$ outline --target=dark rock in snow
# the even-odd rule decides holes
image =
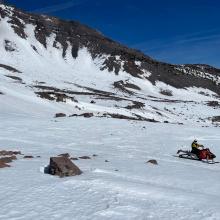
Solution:
[[[88,156],[80,156],[82,157],[78,157],[81,159],[92,159]]]
[[[70,159],[73,160],[78,160],[78,158],[71,157]]]
[[[152,163],[150,164],[158,165],[158,164],[157,160],[153,159],[149,160],[148,159],[147,163]]]
[[[30,159],[35,158],[31,155],[26,155],[22,158],[26,159]]]
[[[55,115],[56,119],[58,117],[66,117],[66,114],[62,113],[56,113]]]
[[[220,116],[214,116],[211,118],[212,122],[220,122]]]
[[[84,113],[79,116],[82,116],[86,118],[88,118],[93,117],[93,113]]]
[[[69,158],[70,157],[69,153],[63,153],[58,155],[59,156],[61,156]]]
[[[73,176],[82,174],[82,172],[69,158],[65,157],[51,157],[50,159],[50,163],[48,169],[48,173],[52,175],[56,175],[62,177],[69,176]]]
[[[165,90],[161,89],[160,92],[162,95],[168,96],[172,96],[173,94],[172,95],[172,91],[168,90]]]

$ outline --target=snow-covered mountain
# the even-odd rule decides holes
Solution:
[[[219,128],[220,114],[220,70],[206,65],[173,65],[156,61],[140,52],[126,47],[107,38],[98,32],[76,22],[62,20],[47,16],[30,14],[8,6],[0,5],[0,181],[0,220],[46,220],[159,220],[220,220],[219,163],[208,164],[201,161],[185,160],[174,156],[179,148],[189,150],[191,142],[196,138],[198,142],[210,148],[217,156],[216,161],[219,161],[220,150],[219,146],[220,140]],[[45,174],[44,167],[48,165],[50,157],[59,155],[63,153],[69,153],[74,161],[83,173],[79,176],[61,178]],[[22,151],[13,162],[8,165],[2,162],[5,151]],[[158,165],[145,162],[152,159],[157,161]],[[56,114],[65,117],[53,119]],[[80,159],[84,156],[91,159]]]
[[[26,13],[15,8],[0,4],[0,93],[1,113],[10,114],[31,114],[52,117],[57,113],[64,113],[68,116],[75,115],[81,115],[85,113],[92,113],[94,117],[109,117],[139,120],[178,123],[192,123],[196,122],[205,125],[218,122],[220,86],[220,70],[206,65],[173,65],[156,61],[136,50],[128,48],[107,38],[100,33],[86,26],[74,21],[65,21],[52,17]]]

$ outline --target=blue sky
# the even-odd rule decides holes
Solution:
[[[134,48],[139,49],[148,55],[160,60],[172,63],[204,63],[220,67],[220,9],[220,0],[125,0],[34,0],[8,0],[7,2],[30,12],[41,13],[52,15],[71,20],[76,20],[100,31],[107,36],[115,40]]]

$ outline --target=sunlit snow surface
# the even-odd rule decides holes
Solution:
[[[204,128],[140,122],[132,122],[124,120],[89,118],[91,119],[75,118],[54,120],[28,117],[9,117],[0,117],[1,138],[0,136],[1,149],[20,150],[24,153],[42,157],[29,160],[20,159],[12,163],[12,167],[0,169],[0,219],[63,219],[67,220],[108,219],[120,220],[125,219],[168,219],[187,219],[197,220],[204,219],[209,220],[220,219],[220,193],[219,189],[220,173],[220,164],[210,165],[196,161],[185,160],[173,157],[179,147],[187,148],[192,140],[196,137],[205,145],[210,147],[216,154],[220,155],[219,143],[220,137],[218,128]],[[51,176],[41,172],[43,167],[49,163],[49,156],[53,156],[67,152],[76,157],[86,155],[91,156],[95,154],[99,155],[89,160],[79,160],[75,162],[84,172],[81,176],[62,178]],[[148,159],[157,159],[159,166],[145,164]]]
[[[72,57],[70,44],[67,49],[65,58],[62,57],[62,50],[59,45],[52,47],[55,37],[52,33],[47,40],[47,49],[35,39],[34,25],[25,25],[26,40],[16,36],[6,17],[0,21],[0,64],[9,66],[18,69],[21,73],[15,73],[0,66],[0,150],[19,150],[26,155],[34,155],[34,159],[22,159],[22,155],[12,163],[10,168],[0,169],[0,220],[101,220],[105,219],[116,220],[127,220],[131,219],[140,220],[177,220],[181,219],[190,220],[220,220],[220,165],[180,159],[173,156],[179,148],[190,149],[191,141],[196,138],[215,153],[218,161],[220,154],[220,136],[219,129],[213,125],[209,117],[219,116],[219,108],[207,107],[207,101],[219,101],[218,97],[211,91],[201,88],[189,88],[177,89],[158,81],[154,86],[147,78],[152,74],[146,70],[142,78],[136,78],[126,72],[121,68],[118,75],[106,70],[100,71],[107,54],[93,60],[90,54],[86,48],[81,48],[76,59]],[[44,166],[48,164],[50,157],[69,152],[73,157],[90,156],[92,160],[82,160],[74,161],[84,173],[80,176],[62,178],[51,176],[43,173]],[[101,99],[96,95],[74,95],[78,102],[70,100],[63,102],[56,102],[40,98],[35,93],[38,85],[49,86],[63,90],[82,93],[94,89],[113,94],[117,99]],[[154,119],[163,123],[150,123],[141,121],[118,120],[110,118],[98,118],[106,113],[119,114],[130,117],[136,114],[147,119]],[[113,86],[116,81],[128,82],[138,86],[142,90],[131,90],[133,94],[124,93]],[[95,114],[93,118],[68,117],[55,119],[54,115],[59,112],[64,112],[67,116],[87,112]],[[136,100],[146,105],[140,109],[126,109]],[[5,50],[5,40],[9,40],[15,50],[11,52]],[[158,166],[146,163],[150,159],[158,160]],[[171,92],[172,96],[161,95],[161,90],[167,90]],[[8,77],[21,77],[22,82]],[[96,100],[93,105],[90,100]],[[176,125],[181,122],[185,125]],[[137,60],[136,65],[141,65]],[[120,61],[119,55],[116,60]],[[201,126],[211,126],[206,128]]]

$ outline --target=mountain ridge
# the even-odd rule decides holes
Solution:
[[[81,115],[88,111],[94,112],[97,117],[109,116],[119,118],[152,121],[169,121],[183,123],[184,119],[179,117],[186,112],[167,109],[167,103],[174,105],[181,103],[183,109],[186,103],[197,103],[197,99],[202,107],[210,101],[218,102],[220,93],[220,70],[208,65],[199,64],[176,65],[160,62],[149,57],[141,52],[122,45],[104,36],[98,32],[78,22],[61,20],[54,17],[27,13],[12,7],[0,5],[0,25],[1,43],[0,72],[2,72],[2,84],[14,94],[10,86],[12,81],[20,84],[18,90],[23,92],[24,86],[28,87],[31,94],[28,100],[33,99],[37,104],[39,98],[44,99],[41,104],[46,105],[50,104],[52,109],[56,108],[61,109],[69,115]],[[189,118],[197,117],[199,121],[206,121],[215,116],[214,112],[210,114],[205,112],[205,119],[193,113],[187,112]],[[90,105],[94,98],[101,101],[98,105]],[[64,109],[60,102],[65,102]],[[107,100],[111,100],[112,104],[108,104]],[[7,91],[0,92],[7,95]],[[76,106],[74,112],[72,106]],[[160,103],[159,107],[156,102]],[[53,114],[57,113],[53,110]]]

